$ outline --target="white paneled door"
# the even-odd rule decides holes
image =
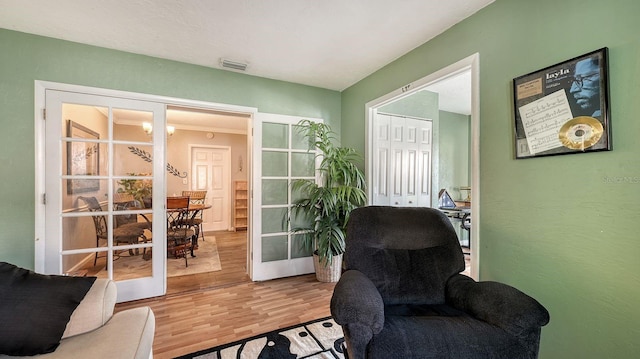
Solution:
[[[431,207],[431,199],[432,121],[384,114],[376,114],[373,124],[374,132],[372,149],[374,154],[373,163],[373,204],[378,205],[407,206]]]
[[[191,186],[192,190],[202,191],[203,190],[208,191],[204,202],[212,207],[203,212],[203,227],[204,231],[211,231],[228,230],[230,227],[230,161],[230,153],[231,151],[229,147],[193,147],[191,155],[193,176]]]

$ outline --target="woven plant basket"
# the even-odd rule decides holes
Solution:
[[[330,265],[325,266],[324,262],[320,263],[318,255],[314,254],[314,267],[316,275],[317,280],[321,282],[337,282],[340,278],[342,270],[342,254],[334,256]]]

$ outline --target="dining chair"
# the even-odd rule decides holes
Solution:
[[[188,220],[189,224],[193,227],[196,232],[196,238],[199,234],[204,242],[205,238],[204,239],[203,223],[203,210],[201,210],[196,213],[194,213],[190,216]],[[204,205],[206,197],[207,191],[182,191],[182,196],[188,196],[191,205]]]
[[[189,214],[189,196],[182,196],[180,197],[167,197],[166,213],[167,217],[167,250],[168,254],[172,254],[176,258],[184,257],[185,261],[185,266],[188,267],[187,253],[190,252],[193,257],[193,241],[196,236],[195,232],[188,222]]]
[[[145,234],[142,239],[145,243],[152,238],[146,234],[151,234],[152,228],[152,223],[148,216],[144,214],[127,214],[123,214],[115,215],[114,220],[115,226],[119,227],[124,225],[141,227],[144,230],[148,230]],[[134,209],[140,209],[145,208],[141,201],[135,199],[133,195],[128,193],[119,193],[117,192],[113,194],[114,211],[126,211]],[[150,259],[146,256],[147,248],[143,248],[143,258],[146,260]],[[138,221],[139,217],[145,220],[143,221]],[[138,249],[135,249],[136,254],[138,254]]]
[[[125,211],[133,209],[139,209],[143,208],[140,202],[133,197],[133,195],[125,193],[114,193],[113,195],[114,211]],[[120,214],[113,217],[116,219],[116,226],[127,224],[138,223],[135,225],[142,227],[142,228],[151,230],[151,223],[146,216],[141,216],[147,221],[143,222],[138,222],[138,214]]]
[[[121,193],[115,192],[117,193],[113,193],[113,199],[114,207],[123,207],[121,208],[135,207],[140,208],[141,206],[139,202],[135,198],[132,194],[126,193]]]
[[[150,222],[136,222],[132,222],[128,215],[114,215],[113,242],[117,245],[118,243],[137,244],[140,240],[147,241],[144,231],[151,228]],[[93,221],[96,233],[96,247],[100,247],[102,241],[106,242],[108,238],[108,231],[107,218],[105,214],[91,216]],[[78,200],[83,201],[90,212],[99,213],[103,211],[103,209],[96,197],[87,197],[79,196]],[[94,266],[97,264],[98,252],[96,252],[94,259]],[[134,251],[130,249],[129,254],[134,256]]]

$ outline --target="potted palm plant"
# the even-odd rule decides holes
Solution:
[[[294,201],[289,219],[292,224],[291,232],[301,236],[302,244],[309,250],[313,249],[316,275],[319,281],[332,282],[338,281],[341,273],[342,255],[345,250],[345,234],[347,222],[352,210],[366,204],[365,181],[362,171],[355,164],[360,158],[354,149],[335,145],[335,134],[328,125],[303,119],[298,125],[298,129],[311,142],[311,147],[320,151],[321,161],[316,169],[319,173],[320,181],[305,179],[299,179],[292,182],[292,190],[298,199]]]
[[[117,182],[121,187],[116,191],[119,193],[126,193],[131,195],[142,205],[146,208],[151,208],[150,202],[151,198],[152,190],[152,180],[124,179]],[[151,174],[143,173],[138,174],[134,173],[127,173],[127,175],[132,176],[148,176]]]

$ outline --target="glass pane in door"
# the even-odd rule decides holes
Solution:
[[[263,125],[262,148],[277,148],[284,149],[288,148],[289,138],[289,124],[271,123],[264,123]]]
[[[262,238],[262,262],[268,262],[288,259],[288,237],[285,235],[279,235],[275,236],[266,236]]]
[[[91,275],[115,280],[118,287],[118,302],[162,295],[166,289],[163,255],[152,256],[152,252],[163,253],[162,241],[154,241],[153,231],[156,239],[164,237],[164,220],[154,225],[152,216],[164,217],[162,206],[151,207],[151,190],[157,198],[163,198],[164,150],[164,132],[151,131],[144,123],[164,127],[165,104],[84,93],[46,89],[45,96],[47,118],[44,131],[46,159],[42,175],[44,188],[43,202],[45,215],[41,251],[44,261],[42,272],[51,274]]]
[[[151,248],[153,244],[153,205],[152,196],[154,184],[154,174],[153,113],[149,111],[113,107],[113,161],[111,174],[112,184],[113,236],[114,255],[113,270],[113,277],[117,280],[133,279],[152,275]]]
[[[110,154],[108,140],[109,108],[105,107],[70,103],[63,103],[61,107],[61,171],[60,189],[62,210],[61,225],[62,273],[85,273],[91,275],[96,275],[97,258],[101,258],[104,266],[108,255],[108,218],[104,212],[106,210],[108,181],[104,178],[107,174]]]
[[[293,200],[300,197],[300,194],[292,193],[291,188],[292,181],[303,178],[315,180],[315,169],[316,155],[315,151],[308,151],[312,147],[310,141],[303,136],[296,124],[300,119],[290,117],[273,122],[267,121],[262,122],[262,131],[260,136],[261,150],[259,154],[261,161],[261,166],[258,174],[261,187],[260,204],[258,214],[261,221],[259,237],[259,241],[255,242],[259,247],[257,259],[260,270],[254,272],[254,277],[261,278],[274,278],[280,276],[294,275],[304,273],[312,268],[311,255],[311,249],[303,246],[299,235],[290,234],[290,228],[309,222],[303,218],[293,218],[291,223],[287,220]]]
[[[62,189],[62,269],[64,273],[79,273],[118,280],[132,279],[152,276],[151,257],[144,255],[151,252],[152,240],[152,210],[150,201],[153,184],[153,145],[142,124],[152,120],[153,112],[137,110],[119,110],[108,107],[63,103],[62,108]]]
[[[262,205],[287,205],[288,201],[288,181],[285,179],[262,179]]]

